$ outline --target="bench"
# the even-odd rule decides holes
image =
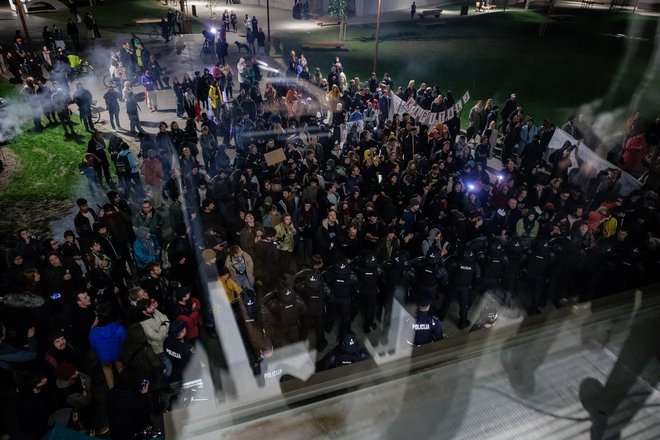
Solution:
[[[439,18],[442,13],[443,9],[428,9],[426,10],[422,10],[422,11],[418,13],[419,18],[422,19],[432,16],[436,18]]]
[[[480,10],[483,11],[487,11],[492,10],[497,8],[497,5],[491,4],[489,5],[481,5]]]
[[[134,24],[138,25],[145,24],[157,24],[161,23],[161,19],[159,18],[145,18],[141,19],[135,19],[133,20]]]
[[[330,25],[339,25],[340,23],[340,19],[338,18],[321,18],[315,20],[316,25],[323,27],[323,26]]]
[[[301,47],[306,50],[309,49],[330,49],[334,48],[339,49],[343,48],[345,42],[339,41],[332,41],[328,42],[305,42],[301,43]]]

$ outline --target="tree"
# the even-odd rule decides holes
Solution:
[[[206,7],[210,10],[210,14],[211,20],[215,20],[217,18],[216,15],[215,8],[218,4],[218,0],[206,0],[205,5],[206,3]]]
[[[329,7],[329,12],[332,17],[337,17],[340,21],[339,40],[342,41],[345,39],[347,25],[348,1],[350,0],[331,0]]]

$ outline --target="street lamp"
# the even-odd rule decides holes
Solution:
[[[376,72],[377,68],[378,56],[379,41],[380,35],[380,28],[381,10],[382,0],[378,0],[377,22],[376,35],[375,48],[374,57],[373,68],[372,72]]]
[[[23,31],[25,35],[25,41],[29,49],[32,50],[32,42],[29,34],[28,29],[25,18],[24,12],[23,5],[21,0],[15,0],[15,3],[18,14],[22,23]]]
[[[269,43],[271,41],[270,28],[270,7],[269,0],[267,0],[267,33]]]

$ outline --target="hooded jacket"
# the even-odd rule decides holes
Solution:
[[[426,255],[430,248],[434,246],[436,244],[435,241],[435,236],[441,231],[437,228],[432,228],[429,232],[427,239],[422,242],[422,255]]]
[[[119,347],[126,338],[126,331],[124,327],[114,322],[112,322],[104,326],[91,327],[89,336],[89,340],[96,353],[97,357],[101,363],[109,363],[119,359]]]

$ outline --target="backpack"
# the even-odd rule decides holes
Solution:
[[[286,304],[282,303],[282,307],[280,311],[280,322],[282,326],[286,328],[298,325],[299,321],[300,313],[298,305],[294,303]]]
[[[251,289],[245,289],[241,297],[245,306],[246,312],[250,320],[254,321],[258,314],[257,297],[255,291]]]
[[[128,158],[128,154],[126,155],[118,155],[115,163],[115,167],[117,175],[126,175],[131,174],[131,167]]]

